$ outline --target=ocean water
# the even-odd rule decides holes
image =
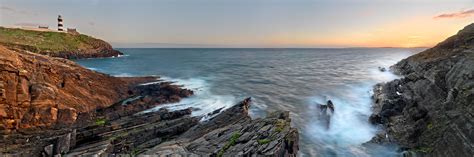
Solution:
[[[179,109],[191,107],[198,108],[192,115],[200,116],[222,107],[227,108],[247,97],[253,97],[253,102],[250,109],[251,116],[255,118],[262,117],[275,110],[286,110],[291,111],[292,125],[300,130],[300,156],[396,156],[396,146],[390,147],[372,146],[363,148],[361,144],[370,140],[375,134],[378,128],[369,124],[368,119],[371,113],[371,89],[376,83],[389,81],[398,77],[388,72],[379,72],[378,67],[388,67],[402,59],[421,51],[421,49],[379,48],[348,48],[346,49],[118,49],[126,55],[116,58],[86,59],[76,61],[87,68],[116,76],[136,76],[157,75],[168,81],[172,81],[185,87],[196,91],[196,95],[185,99],[178,103],[159,106],[171,109]],[[335,107],[335,112],[332,117],[329,129],[320,124],[317,114],[318,110],[316,103],[324,103],[328,99],[333,100]]]

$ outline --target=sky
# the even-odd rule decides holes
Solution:
[[[430,47],[452,35],[465,26],[474,22],[474,0],[66,0],[0,0],[0,26],[12,27],[46,25],[52,28],[57,29],[57,14],[63,15],[65,27],[77,28],[79,32],[106,40],[116,47],[284,47],[288,48],[295,47]]]

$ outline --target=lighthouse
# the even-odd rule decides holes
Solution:
[[[63,20],[61,16],[62,15],[58,15],[58,31],[63,32],[64,31],[63,24]]]

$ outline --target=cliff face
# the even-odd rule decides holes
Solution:
[[[111,45],[104,41],[86,35],[43,31],[25,30],[21,29],[0,27],[0,45],[4,45],[6,47],[11,49],[24,50],[40,54],[70,59],[86,58],[109,57],[115,57],[123,54],[122,53],[113,49]]]
[[[432,156],[471,156],[474,152],[474,134],[473,130],[474,119],[473,115],[474,99],[474,24],[470,24],[453,36],[440,43],[434,47],[403,60],[391,67],[392,70],[404,76],[404,78],[395,80],[384,84],[377,84],[374,90],[374,113],[369,120],[373,123],[385,126],[386,136],[384,132],[373,139],[372,142],[383,143],[396,143],[409,150],[407,154],[422,154]]]
[[[71,61],[64,59],[54,58],[21,51],[12,51],[0,45],[0,130],[8,131],[14,129],[47,126],[57,123],[66,123],[70,124],[76,120],[78,113],[85,112],[108,106],[128,96],[128,86],[133,82],[99,73],[83,68]]]
[[[138,84],[157,80],[157,77],[134,77],[124,78],[114,77],[86,69],[71,61],[66,59],[50,57],[21,50],[12,50],[0,45],[0,136],[1,154],[15,154],[21,156],[40,156],[42,152],[47,154],[46,156],[65,153],[74,146],[77,128],[81,128],[98,125],[101,121],[114,120],[124,116],[128,116],[160,104],[178,102],[181,98],[190,96],[194,92],[166,82],[143,86]],[[127,100],[134,97],[135,103],[131,106]]]

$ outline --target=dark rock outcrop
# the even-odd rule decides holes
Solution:
[[[317,104],[319,107],[319,111],[317,113],[319,121],[323,123],[321,124],[324,125],[326,129],[329,129],[331,121],[331,118],[334,114],[334,105],[331,100],[328,100],[326,104]]]
[[[404,76],[404,78],[376,85],[374,89],[374,112],[369,121],[375,124],[381,124],[386,129],[371,141],[377,143],[395,143],[400,145],[407,155],[448,156],[472,156],[474,152],[474,134],[473,130],[474,119],[473,115],[474,91],[474,24],[471,24],[453,36],[433,47],[403,60],[391,67],[393,71]]]
[[[104,124],[100,125],[92,125],[78,130],[77,138],[78,146],[69,152],[68,155],[74,156],[85,155],[83,156],[114,154],[137,154],[143,152],[144,149],[152,147],[160,143],[176,136],[194,126],[199,122],[199,118],[195,117],[190,117],[191,111],[190,109],[179,110],[171,112],[165,109],[163,109],[156,112],[145,113],[141,114],[134,114],[117,119],[108,121]]]
[[[187,131],[176,139],[168,141],[145,151],[144,154],[149,155],[169,155],[200,156],[296,156],[299,149],[298,143],[299,139],[298,130],[290,126],[289,112],[275,112],[262,119],[256,119],[252,120],[248,115],[248,110],[250,103],[250,97],[219,114],[208,121],[200,123]]]
[[[210,120],[199,123],[200,117],[190,117],[191,109],[172,111],[161,109],[156,112],[151,112],[127,115],[113,120],[108,120],[102,124],[94,124],[78,129],[74,145],[77,145],[66,155],[75,156],[83,155],[88,156],[95,155],[99,156],[127,154],[138,155],[136,154],[151,155],[175,155],[190,156],[194,155],[209,156],[261,155],[270,156],[296,156],[299,149],[298,140],[298,131],[290,126],[289,112],[275,112],[263,119],[258,119],[252,120],[247,114],[251,99],[247,99],[224,111]],[[47,153],[50,146],[46,145],[43,153]],[[128,105],[135,105],[134,102]]]

